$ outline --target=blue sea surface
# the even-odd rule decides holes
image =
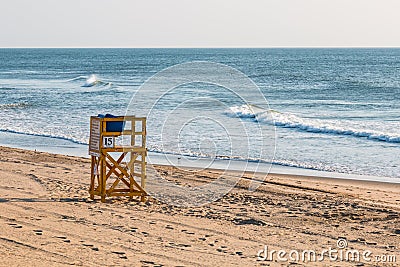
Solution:
[[[124,115],[132,97],[142,84],[155,74],[176,64],[194,61],[207,61],[225,64],[242,72],[255,82],[269,103],[268,110],[255,112],[239,99],[214,85],[196,83],[183,85],[163,97],[154,107],[154,116],[149,116],[148,129],[148,146],[150,151],[158,153],[179,154],[199,158],[233,159],[237,161],[262,162],[305,169],[396,178],[400,177],[400,49],[0,49],[0,133],[15,133],[27,138],[43,137],[51,151],[72,150],[76,144],[87,145],[89,136],[89,116],[108,113]],[[227,139],[247,140],[249,134],[259,127],[269,129],[272,124],[276,129],[276,152],[273,160],[270,148],[266,148],[268,156],[260,154],[256,136],[250,139],[255,143],[235,142],[233,149]],[[161,137],[158,133],[165,125],[161,117],[172,112],[177,117],[186,119],[185,128],[174,124],[174,120],[170,120],[171,131],[165,131]],[[32,142],[24,142],[18,137],[1,143],[10,146],[32,148]],[[247,132],[239,129],[228,132],[220,124],[235,125],[238,121],[247,127]],[[206,120],[188,121],[197,117],[212,118],[214,123]],[[173,130],[182,127],[178,142]],[[223,105],[215,104],[222,99]],[[191,99],[195,101],[182,103]]]

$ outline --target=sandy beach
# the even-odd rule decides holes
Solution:
[[[106,203],[101,203],[99,199],[91,200],[88,194],[90,174],[90,159],[1,147],[0,152],[0,266],[133,266],[361,266],[399,266],[394,262],[394,255],[399,265],[400,259],[400,184],[270,174],[256,192],[247,191],[249,180],[245,174],[235,188],[220,200],[202,207],[188,208],[170,206],[151,198],[144,204],[124,198],[110,198]],[[280,261],[276,258],[263,260],[256,256],[262,249],[293,251],[314,250],[318,253],[330,247],[338,249],[337,239],[347,242],[346,249],[372,252],[370,263],[362,259],[358,262],[331,260],[326,256],[323,261],[311,262]],[[193,173],[167,166],[156,166],[157,169],[167,174],[166,178],[183,186],[194,186],[209,182],[219,175],[217,170],[206,170]],[[378,263],[378,259],[392,262]]]

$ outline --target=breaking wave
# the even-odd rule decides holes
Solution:
[[[257,122],[275,125],[276,127],[287,128],[291,128],[306,132],[352,136],[360,138],[366,138],[371,140],[388,142],[393,143],[400,143],[400,134],[388,133],[378,131],[369,129],[359,129],[350,127],[340,126],[342,124],[340,121],[302,118],[294,114],[262,109],[256,106],[250,105],[244,105],[240,106],[234,106],[225,111],[225,114],[232,117],[245,118],[249,118]]]
[[[108,86],[113,84],[111,82],[107,82],[100,79],[94,74],[92,74],[88,76],[79,76],[65,81],[68,82],[72,82],[81,80],[85,80],[85,81],[81,86],[81,87],[85,87],[102,86]]]

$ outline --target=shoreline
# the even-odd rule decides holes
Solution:
[[[180,207],[169,205],[151,197],[146,203],[140,203],[135,199],[131,201],[127,198],[107,198],[106,203],[101,203],[99,197],[93,201],[89,199],[90,159],[4,147],[0,147],[0,228],[0,250],[4,266],[19,266],[25,264],[28,258],[32,266],[67,266],[73,264],[83,266],[102,266],[106,262],[111,265],[172,266],[272,266],[291,265],[275,258],[264,261],[257,258],[257,253],[266,246],[271,250],[314,250],[319,252],[330,247],[337,248],[337,240],[345,240],[349,248],[361,251],[369,250],[375,255],[394,256],[396,261],[400,261],[400,185],[385,183],[269,174],[257,190],[248,191],[250,173],[245,173],[234,188],[220,199],[200,207]],[[209,170],[181,169],[160,165],[154,167],[164,174],[164,178],[181,186],[196,187],[213,181],[219,177],[221,171]],[[346,261],[335,262],[326,258],[320,262],[313,262],[312,266],[354,266],[356,262]],[[376,262],[360,261],[365,266],[376,266]],[[396,262],[387,262],[384,266],[396,266]],[[311,263],[297,262],[303,266]]]
[[[371,181],[391,183],[400,183],[400,178],[392,177],[376,176],[357,174],[325,171],[305,168],[266,163],[260,163],[248,161],[218,159],[214,161],[210,169],[235,171],[245,169],[254,170],[258,173],[266,173],[288,175],[294,175],[316,177],[324,177],[328,178],[356,180]],[[55,138],[31,135],[27,136],[24,134],[0,131],[0,146],[44,152],[78,157],[89,158],[88,151],[88,146],[74,143],[68,140],[62,140]],[[194,158],[189,165],[180,163],[180,156],[166,153],[156,152],[149,152],[148,161],[152,162],[156,165],[172,165],[185,168],[200,168],[208,163],[208,159]],[[6,142],[10,138],[14,142]]]

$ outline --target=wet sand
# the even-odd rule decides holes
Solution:
[[[327,256],[323,262],[303,262],[270,260],[264,261],[257,258],[257,253],[267,245],[269,250],[314,250],[319,252],[330,247],[337,248],[338,238],[346,240],[348,249],[369,250],[376,256],[396,256],[400,265],[400,184],[270,174],[262,185],[254,192],[248,190],[250,174],[245,174],[234,189],[217,201],[201,207],[175,207],[150,198],[146,204],[124,198],[111,198],[105,203],[89,198],[90,163],[89,159],[0,147],[0,266],[126,266],[130,265],[149,266],[358,266],[397,266],[396,263],[377,263],[374,257],[370,262],[362,261],[358,262],[330,261]],[[155,166],[159,171],[165,174],[165,178],[183,186],[197,186],[214,180],[221,172],[216,170],[192,171],[179,170],[169,166]]]

